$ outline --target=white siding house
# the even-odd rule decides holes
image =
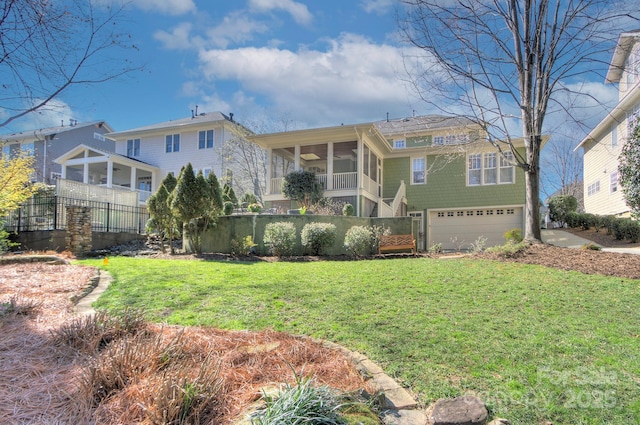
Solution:
[[[615,108],[583,139],[576,149],[582,147],[584,151],[584,202],[585,212],[602,215],[611,215],[624,216],[630,214],[630,209],[626,203],[618,181],[618,160],[622,146],[625,142],[631,125],[639,114],[640,108],[640,30],[632,32],[624,33],[619,38],[605,81],[611,83],[617,83],[619,88],[619,101]]]
[[[227,116],[219,112],[196,114],[191,117],[146,126],[124,131],[105,134],[105,138],[115,144],[115,152],[93,149],[83,145],[62,155],[55,161],[62,165],[62,178],[90,185],[102,185],[110,188],[137,191],[141,202],[145,201],[158,187],[167,174],[172,173],[177,177],[182,167],[190,162],[196,172],[201,171],[206,175],[212,171],[224,181],[231,178],[232,174],[220,152],[220,148],[231,139],[237,136],[243,137],[250,132],[244,127],[233,121],[233,114]]]

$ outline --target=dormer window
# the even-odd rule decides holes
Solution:
[[[406,142],[404,139],[394,140],[394,148],[397,149],[402,149],[406,148]]]

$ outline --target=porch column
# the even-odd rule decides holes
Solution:
[[[113,162],[110,158],[107,163],[107,183],[106,183],[108,188],[111,188],[113,183]]]
[[[137,168],[133,167],[131,167],[130,180],[130,190],[137,190],[136,182],[137,178]]]
[[[326,190],[333,190],[333,162],[334,142],[328,142],[327,151],[327,185]]]
[[[294,149],[294,168],[296,171],[300,170],[300,155],[301,150],[300,145],[296,145]]]
[[[88,179],[89,173],[89,165],[86,161],[88,157],[88,151],[86,148],[84,151],[84,155],[85,161],[83,165],[83,182],[84,184],[88,184],[89,183]]]
[[[61,177],[62,179],[66,179],[67,169],[66,163],[61,166]]]
[[[266,195],[270,195],[271,193],[271,185],[273,161],[272,158],[272,148],[268,148],[267,151],[267,156],[266,161],[267,159],[266,176]]]

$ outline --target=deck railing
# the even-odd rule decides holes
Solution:
[[[344,173],[334,173],[332,176],[333,189],[328,189],[329,174],[316,174],[316,180],[324,190],[334,190],[357,189],[357,172],[346,172]],[[272,178],[270,184],[270,194],[280,194],[282,185],[283,177],[278,177],[276,178]]]

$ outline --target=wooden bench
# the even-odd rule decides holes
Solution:
[[[384,235],[380,236],[379,245],[379,255],[383,252],[407,249],[411,249],[413,254],[416,255],[416,242],[412,234],[406,234],[404,235]]]

